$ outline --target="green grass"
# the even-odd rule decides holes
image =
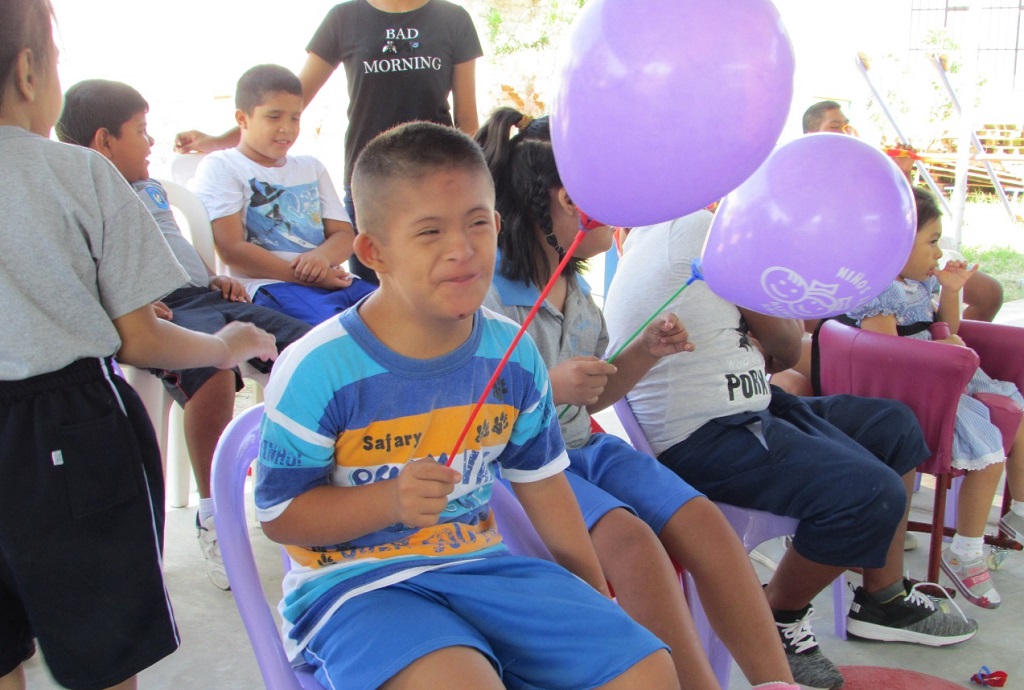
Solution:
[[[1024,289],[1019,281],[1024,280],[1024,255],[1008,247],[996,247],[985,249],[981,249],[977,247],[963,246],[962,252],[969,263],[978,263],[982,270],[1002,283],[1004,290],[1004,303],[1024,298]]]

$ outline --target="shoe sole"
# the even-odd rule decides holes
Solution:
[[[944,574],[949,578],[956,588],[968,601],[977,606],[989,610],[994,610],[1000,607],[1001,601],[993,602],[986,598],[978,597],[970,592],[970,591],[951,570],[944,560],[940,559],[940,567]]]
[[[893,628],[858,620],[848,617],[847,622],[847,633],[864,639],[889,642],[904,642],[918,644],[933,647],[941,647],[961,643],[974,637],[977,633],[977,629],[968,633],[956,636],[940,637],[903,629]]]

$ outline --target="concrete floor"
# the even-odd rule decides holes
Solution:
[[[165,562],[166,577],[182,638],[180,650],[140,675],[141,689],[239,690],[263,687],[253,654],[230,593],[215,589],[207,580],[194,529],[196,497],[193,493],[191,508],[168,510]],[[830,590],[816,598],[817,617],[814,626],[821,648],[838,665],[865,665],[909,669],[935,676],[968,688],[980,688],[968,680],[983,665],[1009,673],[1006,689],[1024,688],[1024,656],[1022,649],[1024,610],[1024,553],[1011,553],[1002,569],[992,574],[1004,602],[998,611],[984,611],[956,597],[967,615],[980,621],[980,633],[973,639],[958,646],[935,649],[913,645],[836,639],[832,630],[832,607]],[[251,530],[268,599],[276,602],[280,594],[280,561],[278,549],[255,526]],[[38,655],[27,664],[29,689],[35,690],[56,689]],[[925,570],[927,554],[922,537],[922,547],[906,554],[906,568],[912,576],[921,577]],[[1024,326],[1024,301],[1005,304],[997,321]],[[928,519],[932,493],[926,485],[913,499],[913,515]],[[776,562],[784,549],[780,539],[763,545],[757,552]],[[622,432],[612,412],[606,410],[598,419],[612,433]],[[750,688],[735,667],[728,690]],[[756,568],[766,580],[771,571],[755,561]],[[997,510],[992,509],[990,531],[994,531]],[[858,576],[852,574],[850,580],[855,584]]]

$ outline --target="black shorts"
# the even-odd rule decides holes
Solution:
[[[177,649],[179,640],[162,574],[164,499],[161,461],[157,443],[144,407],[132,388],[113,372],[111,360],[82,359],[60,370],[23,380],[0,382],[0,676],[7,674],[32,655],[36,639],[54,678],[65,687],[85,690],[105,688],[126,680]]]
[[[163,301],[172,311],[172,323],[197,332],[213,334],[231,322],[240,321],[252,323],[275,336],[278,352],[312,329],[308,324],[269,308],[249,303],[225,300],[220,292],[203,287],[185,287],[170,293]],[[177,370],[149,369],[159,377],[170,394],[182,406],[214,375],[221,370],[211,367]],[[273,362],[254,359],[249,362],[255,369],[263,373],[269,373]],[[241,373],[235,368],[236,391],[242,389]]]

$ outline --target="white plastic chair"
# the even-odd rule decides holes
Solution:
[[[140,396],[148,412],[159,442],[164,464],[167,497],[171,507],[184,507],[188,506],[192,480],[191,462],[184,436],[182,407],[176,404],[159,379],[147,371],[124,365],[126,378]],[[195,195],[182,185],[168,180],[158,180],[164,187],[168,200],[180,228],[206,263],[213,269],[218,264],[214,248],[212,228],[204,205]],[[256,402],[262,401],[262,388],[268,377],[244,363],[240,368],[244,378],[256,381]]]
[[[197,152],[193,153],[179,154],[172,160],[170,170],[173,181],[181,185],[187,185],[194,176],[198,166],[206,154]]]

